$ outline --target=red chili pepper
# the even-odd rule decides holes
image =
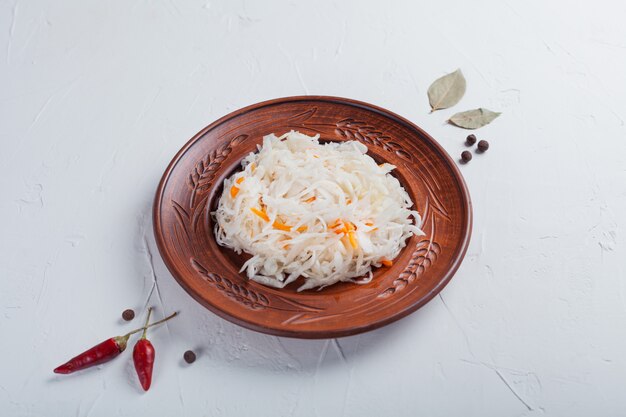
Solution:
[[[176,316],[177,312],[163,319],[156,322],[134,330],[122,336],[117,336],[106,340],[82,353],[71,359],[64,364],[54,369],[54,372],[60,374],[67,374],[104,363],[109,361],[116,357],[126,349],[130,336],[138,332],[162,323]]]
[[[54,372],[60,374],[69,374],[79,370],[98,365],[114,358],[125,350],[130,334],[122,336],[112,337],[93,347],[73,358],[66,363],[54,369]]]
[[[151,385],[153,368],[155,357],[155,350],[151,342],[146,337],[147,328],[146,326],[140,340],[135,344],[133,352],[133,362],[141,385],[144,390],[148,391]],[[146,323],[149,321],[151,312],[149,308]]]

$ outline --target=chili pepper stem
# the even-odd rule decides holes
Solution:
[[[148,326],[152,311],[152,307],[149,307],[146,320],[141,338],[144,339],[146,338],[147,328],[146,326]]]
[[[178,312],[174,312],[169,316],[156,322],[150,324],[134,330],[121,337],[125,338],[130,337],[130,336],[139,332],[145,329],[153,327],[157,325],[165,322],[177,316]]]

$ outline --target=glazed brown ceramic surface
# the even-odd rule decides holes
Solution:
[[[455,164],[433,138],[405,119],[379,107],[348,99],[318,96],[301,96],[267,101],[231,113],[203,129],[182,148],[167,168],[157,190],[153,216],[155,235],[160,252],[170,271],[184,289],[201,304],[222,317],[247,328],[276,335],[305,338],[323,338],[345,336],[377,328],[413,312],[434,297],[449,281],[461,263],[470,239],[472,218],[470,198],[464,182]],[[422,217],[425,236],[411,237],[392,267],[375,270],[372,282],[365,285],[342,283],[320,290],[297,292],[298,281],[283,289],[270,288],[248,280],[239,270],[245,258],[217,245],[213,232],[214,223],[210,215],[221,195],[223,180],[239,168],[243,157],[256,149],[265,134],[281,135],[291,129],[310,135],[321,134],[321,139],[337,141],[357,140],[367,145],[370,155],[379,162],[388,162],[397,166],[394,173],[410,195]]]

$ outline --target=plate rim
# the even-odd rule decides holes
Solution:
[[[444,148],[428,133],[411,121],[385,108],[361,101],[342,97],[319,95],[298,95],[271,99],[252,104],[231,112],[219,118],[202,129],[186,142],[170,161],[162,175],[156,190],[152,208],[152,219],[154,236],[159,253],[169,272],[183,289],[204,307],[225,320],[254,331],[277,336],[305,339],[322,339],[348,336],[377,329],[401,319],[421,308],[442,291],[456,273],[465,257],[471,239],[473,228],[473,208],[468,188],[458,166]],[[347,326],[343,329],[331,330],[311,330],[301,331],[269,326],[258,325],[227,313],[214,306],[186,285],[185,281],[181,278],[166,250],[160,212],[165,188],[175,167],[188,150],[200,139],[214,128],[231,119],[260,108],[292,102],[301,102],[304,101],[317,101],[351,106],[375,112],[418,132],[437,152],[451,170],[462,197],[464,210],[467,215],[465,227],[462,231],[463,239],[458,250],[453,255],[453,262],[441,280],[420,300],[386,317],[361,326]]]

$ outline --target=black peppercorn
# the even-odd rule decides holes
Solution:
[[[472,156],[471,152],[467,151],[463,151],[461,154],[461,158],[464,163],[465,163],[469,162],[472,158]]]
[[[471,146],[475,144],[476,142],[476,136],[473,134],[471,134],[467,136],[466,140],[466,144],[469,146]]]
[[[130,321],[134,319],[135,315],[135,312],[131,309],[125,309],[122,314],[122,318],[126,321]]]
[[[196,361],[196,355],[193,351],[189,350],[184,353],[183,357],[186,363],[190,364]]]
[[[478,149],[480,152],[484,152],[489,149],[489,143],[485,140],[480,140],[477,145]]]

